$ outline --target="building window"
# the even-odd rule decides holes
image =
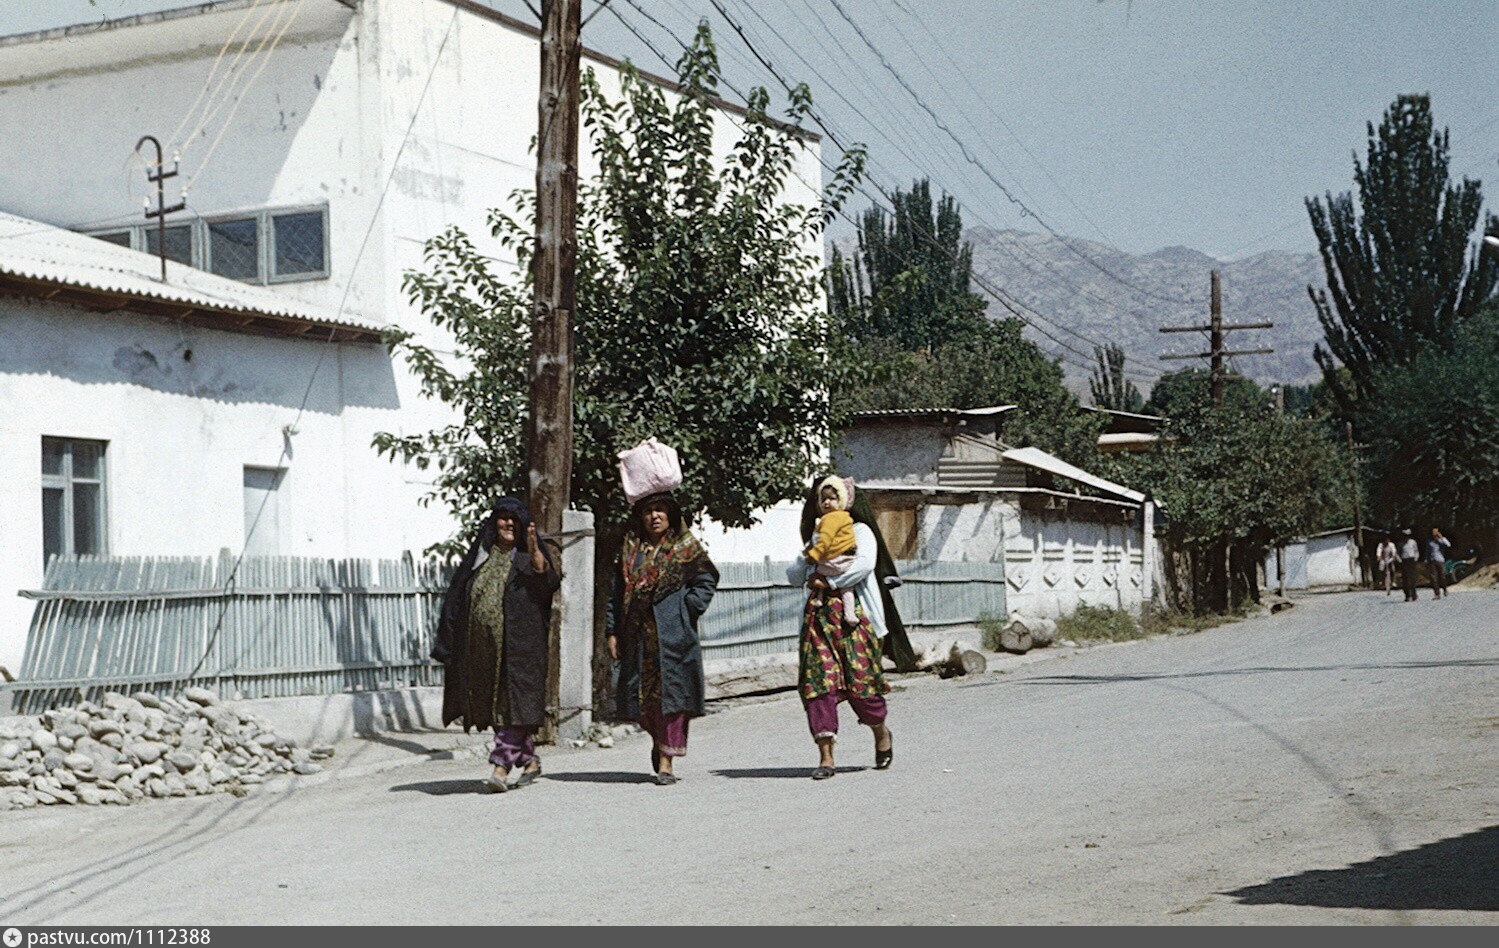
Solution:
[[[208,269],[215,274],[232,279],[258,283],[260,276],[260,254],[259,223],[256,217],[228,219],[207,222]]]
[[[314,278],[327,275],[325,244],[325,210],[271,215],[273,248],[273,280]]]
[[[42,484],[44,565],[56,555],[94,555],[106,552],[105,442],[42,437]]]
[[[307,208],[278,208],[171,224],[166,229],[167,258],[231,279],[258,284],[324,279],[330,275],[327,206]],[[155,224],[144,223],[91,234],[99,239],[155,255],[159,238]]]
[[[285,469],[246,466],[243,470],[243,508],[245,539],[244,550],[246,554],[259,556],[278,555],[281,551],[281,518],[279,506],[280,490],[285,474]]]
[[[194,266],[194,225],[190,223],[170,225],[165,228],[166,255],[169,260],[189,266]],[[144,239],[143,248],[146,253],[156,256],[160,253],[158,248],[162,233],[155,225],[146,225],[144,229]]]

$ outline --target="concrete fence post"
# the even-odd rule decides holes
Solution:
[[[585,511],[566,510],[563,517],[562,564],[563,580],[557,604],[561,611],[559,703],[557,738],[563,740],[578,737],[592,723],[593,593],[595,542],[593,514]]]

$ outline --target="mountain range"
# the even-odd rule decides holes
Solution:
[[[1209,345],[1205,333],[1160,333],[1159,327],[1208,324],[1211,270],[1220,270],[1224,323],[1271,321],[1275,327],[1228,333],[1228,349],[1274,348],[1273,354],[1234,357],[1233,369],[1262,383],[1307,383],[1320,377],[1312,351],[1323,335],[1306,287],[1325,285],[1319,256],[1271,251],[1227,263],[1186,247],[1168,247],[1141,256],[1102,243],[1019,231],[972,227],[965,232],[973,247],[974,290],[990,299],[989,314],[1008,315],[991,290],[999,290],[1035,325],[1027,333],[1046,353],[1063,358],[1070,385],[1085,392],[1094,343],[1115,342],[1125,347],[1131,379],[1148,395],[1152,376],[1191,365],[1206,365],[1206,360],[1162,361],[1161,354],[1207,352]],[[1069,345],[1073,352],[1042,333],[1041,329]]]

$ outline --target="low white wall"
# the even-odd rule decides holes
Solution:
[[[925,504],[918,512],[917,558],[944,561],[1004,561],[1009,613],[1019,612],[1053,618],[1069,613],[1082,603],[1136,610],[1141,606],[1144,582],[1141,530],[1128,522],[1102,523],[1057,512],[1024,510],[1013,495],[998,495],[993,498],[962,505]]]

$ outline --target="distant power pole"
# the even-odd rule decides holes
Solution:
[[[1345,431],[1350,459],[1353,507],[1353,519],[1357,557],[1361,582],[1367,585],[1369,578],[1365,562],[1364,541],[1361,512],[1360,466],[1362,462],[1359,452],[1360,446],[1355,444],[1351,422],[1345,422]]]
[[[1204,326],[1160,327],[1160,333],[1183,332],[1209,332],[1210,348],[1209,352],[1181,355],[1161,355],[1161,360],[1210,359],[1212,401],[1215,407],[1222,406],[1227,376],[1226,359],[1231,356],[1274,353],[1272,348],[1262,348],[1239,350],[1226,350],[1225,334],[1229,331],[1272,328],[1274,323],[1270,321],[1224,325],[1222,314],[1220,273],[1217,269],[1211,271],[1210,323]]]
[[[536,241],[533,262],[534,297],[530,361],[530,409],[527,424],[529,505],[538,531],[544,534],[560,534],[569,497],[572,462],[572,393],[579,118],[580,0],[542,0],[536,189]],[[556,721],[560,674],[560,611],[553,611],[547,681],[548,722],[543,737],[549,738]]]

